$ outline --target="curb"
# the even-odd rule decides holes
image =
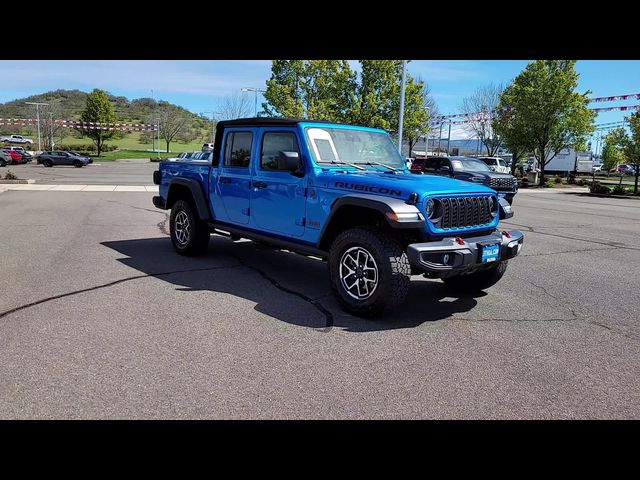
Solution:
[[[596,197],[604,198],[608,198],[625,199],[640,200],[640,196],[632,195],[620,195],[604,194],[600,194],[588,192],[587,191],[586,195]]]
[[[19,179],[15,180],[0,180],[0,184],[34,184],[36,180],[30,179]]]

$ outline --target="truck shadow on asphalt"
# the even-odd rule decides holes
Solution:
[[[230,294],[256,303],[255,310],[287,323],[317,329],[327,329],[335,327],[354,332],[377,331],[416,327],[424,323],[450,318],[456,314],[469,311],[477,305],[476,298],[487,295],[483,292],[469,296],[455,296],[439,281],[430,281],[414,276],[406,301],[393,314],[370,320],[349,315],[342,310],[330,291],[326,263],[316,259],[270,248],[248,241],[233,242],[229,239],[213,235],[211,239],[208,254],[202,257],[192,258],[179,256],[173,250],[168,237],[103,242],[101,244],[126,256],[118,261],[149,276],[154,276],[176,286],[177,291],[209,291]]]

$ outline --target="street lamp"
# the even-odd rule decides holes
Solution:
[[[220,115],[224,112],[212,111],[205,111],[200,113],[202,114],[200,115],[208,114],[206,113],[211,113],[212,117],[212,138],[211,143],[215,142],[215,120],[214,115],[216,114]]]
[[[39,107],[42,106],[49,106],[49,104],[47,103],[31,102],[25,102],[25,104],[32,105],[36,105],[37,122],[38,140],[38,151],[41,151],[41,139],[40,126]]]
[[[266,91],[255,87],[245,87],[240,89],[243,92],[255,92],[254,114],[257,118],[257,98],[258,92],[264,93]]]

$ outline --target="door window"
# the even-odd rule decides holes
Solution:
[[[248,168],[250,161],[252,142],[252,132],[230,132],[227,136],[224,165],[229,167],[244,168]]]
[[[260,166],[262,170],[278,171],[278,157],[280,151],[286,151],[299,152],[297,140],[295,134],[291,132],[266,132],[263,137]]]

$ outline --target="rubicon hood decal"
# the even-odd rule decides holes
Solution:
[[[381,194],[387,195],[391,195],[401,197],[403,194],[401,190],[379,186],[361,184],[350,182],[336,181],[334,184],[336,188],[346,189],[350,189],[358,191]]]

